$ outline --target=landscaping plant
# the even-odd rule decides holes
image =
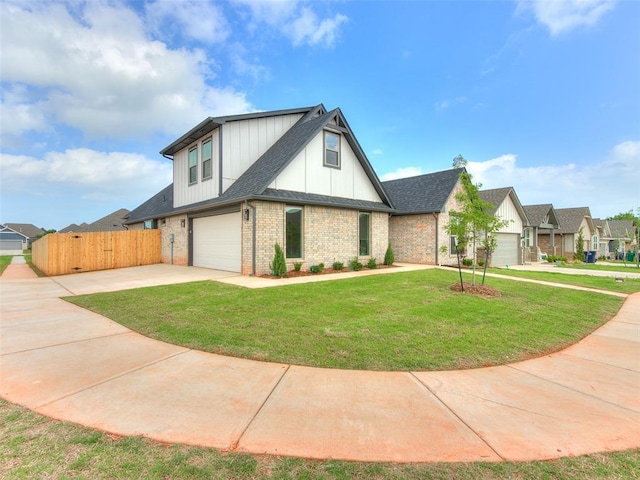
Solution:
[[[393,265],[395,259],[391,243],[389,243],[387,249],[385,253],[383,264],[389,266]]]
[[[272,275],[279,277],[283,277],[286,275],[287,271],[286,263],[283,250],[280,245],[276,241],[275,248],[275,253],[273,262],[271,266]]]

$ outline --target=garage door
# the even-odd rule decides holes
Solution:
[[[18,251],[22,254],[22,241],[20,240],[0,240],[0,251]]]
[[[193,219],[193,266],[237,272],[241,272],[241,212]]]
[[[492,264],[496,267],[503,267],[506,265],[518,264],[519,257],[520,235],[517,234],[497,233],[497,248],[492,257]]]

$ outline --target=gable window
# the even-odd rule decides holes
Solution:
[[[286,258],[302,258],[303,225],[302,207],[287,206],[286,209]]]
[[[340,135],[329,131],[324,131],[324,165],[330,167],[336,168],[340,168]]]
[[[359,213],[359,231],[358,235],[359,241],[359,256],[365,256],[370,255],[370,213]]]
[[[197,173],[198,153],[197,146],[195,146],[189,150],[188,155],[189,180],[189,184],[193,184],[197,182]]]
[[[204,180],[212,178],[212,142],[211,137],[202,143],[202,179]]]

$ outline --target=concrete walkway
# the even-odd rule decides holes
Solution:
[[[562,352],[511,365],[463,371],[433,372],[380,372],[335,370],[258,362],[205,353],[152,340],[103,317],[67,303],[58,297],[73,294],[209,279],[255,286],[262,280],[198,268],[158,265],[57,277],[14,280],[1,277],[0,395],[6,400],[26,406],[42,414],[122,435],[141,435],[161,441],[214,447],[221,450],[327,459],[404,462],[534,460],[640,447],[640,293],[630,295],[616,317],[584,340]]]
[[[7,266],[1,277],[4,280],[17,280],[30,279],[37,278],[37,276],[27,263],[24,257],[20,255],[18,256],[13,256],[11,263]]]

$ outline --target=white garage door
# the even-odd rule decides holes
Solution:
[[[503,267],[506,265],[518,264],[520,240],[520,235],[516,234],[502,233],[497,233],[497,248],[492,257],[492,265],[496,267]]]
[[[237,272],[241,272],[241,212],[193,219],[193,266]]]

